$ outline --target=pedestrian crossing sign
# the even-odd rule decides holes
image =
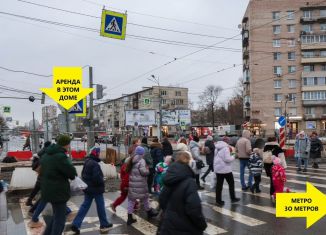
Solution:
[[[127,19],[127,15],[122,13],[107,10],[103,10],[102,13],[101,27],[100,34],[102,36],[112,38],[124,40],[125,39],[126,29]]]
[[[82,99],[71,108],[68,112],[70,114],[75,114],[77,116],[86,116],[86,97],[83,99]]]

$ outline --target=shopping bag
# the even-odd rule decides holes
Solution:
[[[216,181],[217,183],[216,178],[216,174],[215,173],[211,173],[210,176],[210,188],[211,190],[216,188]]]
[[[78,191],[83,190],[87,188],[87,184],[79,177],[77,177],[79,176],[75,177],[75,179],[70,182],[70,187],[71,191]]]

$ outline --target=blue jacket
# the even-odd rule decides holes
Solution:
[[[82,172],[82,180],[89,186],[83,191],[87,194],[95,195],[96,194],[100,194],[104,193],[105,184],[104,183],[104,177],[101,169],[99,163],[101,160],[98,158],[92,155],[91,155],[86,158]]]

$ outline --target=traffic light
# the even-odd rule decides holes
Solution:
[[[41,104],[45,104],[45,93],[42,93],[41,102]]]
[[[102,99],[105,94],[103,92],[104,89],[106,89],[106,87],[102,85],[98,84],[96,84],[96,99]]]
[[[35,97],[33,96],[29,96],[29,98],[28,98],[30,102],[34,102],[35,101]]]

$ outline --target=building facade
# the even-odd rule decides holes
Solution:
[[[100,129],[104,129],[108,132],[114,134],[121,133],[127,131],[136,131],[135,135],[143,135],[145,131],[149,136],[157,136],[158,132],[157,124],[159,121],[160,99],[161,101],[161,110],[188,110],[188,88],[161,86],[152,86],[154,87],[144,88],[140,91],[130,94],[124,95],[116,99],[113,99],[103,103],[94,106],[94,119],[99,120],[99,125]],[[126,110],[155,110],[156,116],[156,125],[138,127],[126,125]],[[175,126],[163,125],[162,132],[166,134],[177,132],[177,127]]]
[[[294,0],[251,0],[242,21],[243,72],[244,89],[243,93],[244,105],[244,115],[249,127],[255,134],[264,135],[273,135],[280,127],[277,122],[278,118],[282,115],[287,117],[287,130],[288,136],[293,138],[300,130],[304,130],[308,133],[315,131],[325,136],[326,121],[326,3],[319,0]]]

